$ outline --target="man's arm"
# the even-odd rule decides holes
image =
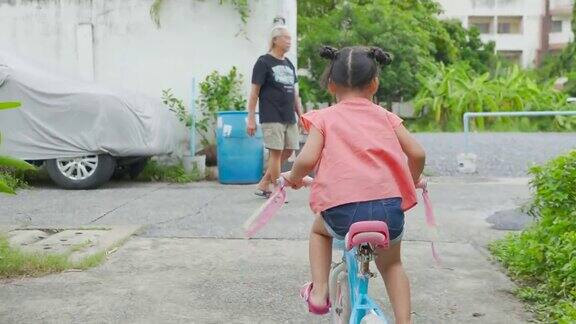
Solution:
[[[261,86],[257,84],[252,84],[248,105],[248,117],[247,132],[249,136],[254,136],[256,132],[256,117],[255,119],[256,106]]]
[[[303,111],[301,101],[301,99],[299,95],[299,91],[297,85],[295,85],[295,106],[294,108],[299,120],[300,120]]]

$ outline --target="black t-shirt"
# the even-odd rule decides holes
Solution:
[[[280,60],[269,54],[267,54],[259,57],[253,69],[252,79],[252,83],[261,86],[259,96],[259,115],[260,123],[268,123],[275,122],[292,124],[296,123],[295,112],[295,84],[297,80],[295,68],[288,59]]]

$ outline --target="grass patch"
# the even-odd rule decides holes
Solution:
[[[22,176],[21,173],[14,171],[0,168],[0,181],[5,183],[10,189],[14,190],[20,189],[24,189],[29,187],[28,182],[25,177]]]
[[[183,165],[174,165],[170,166],[162,165],[155,161],[149,161],[142,172],[137,179],[138,181],[147,182],[158,182],[181,183],[188,183],[203,180],[200,174],[199,170],[195,169],[189,173],[184,169]]]
[[[518,234],[510,234],[503,239],[490,244],[490,250],[494,255],[506,268],[510,277],[517,281],[520,287],[515,293],[523,300],[529,302],[529,308],[537,314],[538,319],[546,323],[576,323],[576,318],[576,150],[559,157],[542,166],[538,166],[531,169],[533,177],[531,184],[535,192],[533,204],[531,212],[539,218],[532,226]]]
[[[80,269],[85,270],[98,266],[102,264],[106,258],[107,253],[103,251],[89,256],[85,258],[79,262],[75,264],[74,268],[76,269]]]
[[[73,247],[70,252],[62,254],[28,253],[18,249],[10,247],[7,237],[0,236],[0,278],[10,278],[27,276],[34,277],[63,271],[71,269],[80,269],[85,270],[99,265],[105,260],[106,254],[105,252],[98,253],[87,257],[78,262],[70,262],[69,259],[70,254],[81,249],[90,243],[89,241]]]
[[[23,189],[29,189],[31,185],[45,182],[50,181],[48,174],[44,171],[40,169],[36,170],[17,170],[9,168],[4,167],[0,167],[0,180],[7,184],[10,188],[14,190]]]

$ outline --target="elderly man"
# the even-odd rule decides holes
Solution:
[[[285,55],[291,47],[291,36],[287,28],[283,26],[277,26],[272,29],[269,45],[269,52],[259,57],[253,69],[251,92],[248,105],[249,113],[247,131],[251,137],[256,133],[256,121],[255,117],[256,103],[259,102],[259,118],[263,133],[265,147],[269,150],[269,155],[266,173],[258,185],[256,194],[267,198],[271,192],[271,185],[280,177],[281,164],[291,156],[294,150],[299,149],[299,137],[298,122],[301,115],[301,109],[297,86],[297,80],[295,67]]]

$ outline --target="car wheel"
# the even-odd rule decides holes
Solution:
[[[116,162],[114,158],[106,154],[100,155],[91,155],[74,158],[64,158],[54,159],[46,161],[46,168],[51,179],[59,186],[66,189],[93,189],[98,187],[109,181],[115,171]]]

